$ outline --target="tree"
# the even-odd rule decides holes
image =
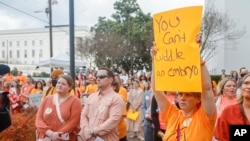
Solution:
[[[96,53],[95,54],[95,49],[93,47],[94,43],[93,39],[86,37],[88,38],[83,38],[79,37],[77,38],[76,39],[76,55],[81,57],[81,59],[85,60],[89,65],[89,67],[93,67],[92,65],[94,61],[94,57]]]
[[[122,35],[116,33],[115,31],[118,25],[113,21],[109,20],[104,17],[99,17],[98,22],[95,26],[91,28],[91,32],[92,30],[95,34],[94,39],[94,43],[93,47],[96,52],[95,58],[95,62],[98,67],[104,67],[102,66],[110,67],[114,64],[117,59],[119,59],[123,52],[125,52],[126,48],[122,48],[121,45],[123,40],[123,36],[120,36]]]
[[[139,6],[136,2],[136,0],[119,0],[114,3],[114,8],[116,12],[112,16],[113,20],[107,19],[104,17],[99,17],[98,22],[92,29],[94,33],[94,47],[96,52],[95,61],[98,67],[103,66],[111,67],[115,65],[123,67],[126,71],[131,70],[140,70],[144,68],[151,70],[149,51],[152,44],[153,39],[152,26],[152,17],[148,14],[144,14],[141,10]]]
[[[236,29],[237,25],[235,21],[230,18],[226,13],[219,12],[215,7],[213,3],[210,2],[206,7],[204,15],[202,21],[202,29],[201,29],[203,36],[203,41],[200,47],[200,52],[202,57],[206,60],[208,60],[213,57],[214,53],[213,53],[218,46],[217,43],[220,41],[224,40],[231,41],[231,42],[236,40],[242,37],[245,33],[244,27],[243,29]]]
[[[120,64],[124,68],[127,70],[133,70],[137,71],[146,68],[147,70],[151,70],[150,60],[151,58],[149,55],[149,51],[152,44],[153,38],[152,21],[152,17],[148,14],[144,14],[141,10],[139,6],[136,2],[136,0],[119,0],[121,1],[117,1],[114,5],[114,9],[117,11],[111,16],[121,25],[118,32],[124,36],[126,40],[124,42],[124,47],[128,48],[128,52],[126,52],[123,58],[117,63]]]

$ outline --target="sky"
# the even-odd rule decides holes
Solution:
[[[48,7],[48,0],[0,0],[0,30],[24,29],[27,28],[40,28],[48,25],[49,21],[48,15],[45,12],[45,8]],[[97,20],[100,16],[109,18],[114,13],[113,4],[118,0],[74,0],[75,26],[86,26],[90,27],[96,24]],[[204,0],[137,0],[137,2],[144,13],[151,13],[151,15],[161,12],[180,7],[188,6],[193,5],[202,5]],[[58,3],[52,6],[52,17],[53,25],[69,25],[69,0],[56,0]]]

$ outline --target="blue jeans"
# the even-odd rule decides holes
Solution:
[[[153,141],[154,140],[153,131],[152,122],[146,119],[144,119],[144,137],[145,141]]]

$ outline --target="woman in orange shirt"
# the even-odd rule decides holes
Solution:
[[[114,91],[118,93],[121,97],[123,99],[124,103],[123,115],[119,123],[118,127],[119,137],[119,141],[127,141],[127,137],[126,139],[127,133],[127,128],[125,120],[127,114],[126,105],[125,103],[127,102],[127,93],[126,89],[120,86],[119,82],[115,81],[112,84]]]
[[[43,83],[40,81],[36,81],[35,84],[34,88],[31,90],[31,94],[38,94],[38,93],[42,94],[43,90]]]
[[[92,76],[89,80],[90,82],[91,83],[87,85],[85,92],[85,94],[89,94],[89,95],[97,91],[98,89],[98,87],[96,83],[96,79],[93,77]]]
[[[40,139],[58,141],[59,140],[64,140],[75,141],[76,139],[76,133],[78,132],[79,128],[80,116],[82,107],[79,99],[75,96],[70,95],[70,91],[73,87],[73,80],[70,76],[64,75],[60,75],[58,81],[56,85],[57,94],[50,95],[44,98],[37,112],[35,124],[37,128],[37,138]]]
[[[168,100],[163,92],[159,91],[155,91],[154,86],[153,88],[153,92],[158,104],[159,108],[163,115],[163,119],[164,119],[167,125],[167,129],[163,138],[164,141],[211,141],[213,136],[216,119],[216,109],[214,100],[214,96],[211,84],[211,79],[207,69],[204,61],[201,61],[201,68],[202,92],[179,92],[177,97],[179,104],[180,110]],[[156,56],[157,50],[156,46],[154,45],[151,50],[151,55],[154,60]],[[155,87],[155,82],[154,75],[152,75],[152,83]],[[201,33],[197,38],[200,43],[201,40]],[[152,68],[154,68],[154,61],[152,62]],[[168,61],[164,64],[168,65]],[[180,85],[179,83],[175,85]],[[152,74],[154,74],[154,70]]]

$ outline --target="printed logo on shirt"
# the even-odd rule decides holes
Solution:
[[[46,114],[51,114],[52,112],[52,108],[46,108],[45,113]]]
[[[104,106],[103,101],[99,106],[98,108],[99,112],[103,112],[105,109],[105,104]]]
[[[188,119],[184,120],[183,125],[184,127],[188,127],[190,124],[192,120],[192,118],[186,118]]]

